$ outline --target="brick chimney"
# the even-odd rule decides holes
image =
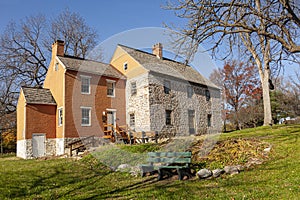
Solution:
[[[52,46],[52,58],[54,58],[56,56],[64,56],[64,43],[65,45],[64,41],[60,40],[55,40],[57,41],[53,43]]]
[[[161,43],[156,43],[158,44],[153,45],[152,50],[153,54],[157,56],[160,60],[161,59],[163,58],[163,50],[162,52],[163,47]]]

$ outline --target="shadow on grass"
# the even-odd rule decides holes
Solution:
[[[21,187],[17,184],[9,189],[13,191],[8,197],[11,198],[28,198],[29,196],[34,199],[39,197],[43,198],[48,195],[51,199],[55,199],[63,197],[83,188],[98,181],[113,172],[106,170],[96,170],[84,168],[82,165],[75,164],[75,162],[67,162],[61,163],[59,165],[44,169],[43,169],[42,165],[40,171],[34,169],[30,171],[26,171],[26,176],[21,172],[19,176],[25,176],[27,181],[26,187]]]
[[[145,180],[140,181],[133,184],[127,185],[120,188],[115,189],[111,190],[109,190],[106,192],[91,196],[91,197],[85,199],[101,199],[105,197],[110,196],[114,198],[116,198],[120,197],[125,198],[125,196],[123,195],[122,196],[120,195],[119,196],[115,194],[123,194],[124,192],[125,192],[138,189],[145,188],[146,188],[156,183],[157,181],[156,177],[152,177]]]

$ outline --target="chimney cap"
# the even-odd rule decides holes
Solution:
[[[53,43],[57,43],[62,44],[65,42],[62,40],[58,40],[60,39],[57,40]]]
[[[63,40],[56,40],[52,45],[52,57],[55,56],[64,56],[64,46],[65,44]]]
[[[162,43],[159,42],[155,44],[154,43],[153,48],[159,47],[157,48],[162,48],[162,46],[163,48]]]

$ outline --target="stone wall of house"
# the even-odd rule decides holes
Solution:
[[[188,116],[188,110],[194,110],[195,114],[195,134],[203,134],[220,132],[222,123],[221,120],[220,94],[219,90],[206,88],[208,87],[192,84],[186,81],[156,74],[149,74],[149,90],[150,116],[150,128],[154,131],[158,131],[165,136],[184,135],[189,135]],[[172,125],[166,125],[165,114],[166,110],[172,110]],[[164,94],[164,80],[170,81],[171,85],[171,89],[170,94]],[[193,97],[188,97],[187,92],[188,85],[192,87],[194,91]],[[208,128],[208,120],[207,120],[209,113],[211,116],[211,126]],[[211,98],[207,99],[206,94],[208,89]]]
[[[46,139],[46,144],[45,142],[46,148],[46,156],[52,156],[56,155],[56,139]]]
[[[136,131],[150,131],[150,122],[149,93],[149,89],[148,74],[143,74],[139,76],[131,79],[127,79],[126,92],[126,97],[127,101],[126,102],[127,120],[126,124],[130,125],[130,119],[129,115],[134,112],[135,120],[135,127],[130,127]],[[131,95],[131,84],[132,82],[136,82],[137,91],[136,94]]]

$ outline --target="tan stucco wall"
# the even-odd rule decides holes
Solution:
[[[143,74],[147,72],[148,71],[144,68],[134,59],[125,51],[119,46],[118,45],[111,60],[110,64],[114,66],[116,68],[122,73],[125,74],[128,79],[130,79],[139,75]],[[124,70],[123,66],[126,61],[127,63],[128,69],[126,70]]]
[[[25,121],[25,104],[26,106],[24,95],[22,89],[21,89],[18,101],[17,108],[17,140],[20,140],[25,139],[25,125],[24,127]]]
[[[59,62],[59,58],[56,57],[54,61],[52,60],[49,66],[49,67],[44,83],[44,88],[49,88],[55,100],[57,105],[57,109],[58,109],[62,107],[63,109],[63,122],[62,126],[58,126],[58,112],[56,112],[56,137],[58,138],[62,138],[64,137],[65,115],[65,107],[64,102],[65,90],[65,81],[64,77],[65,75],[65,71],[66,71],[63,65]],[[58,69],[59,70],[55,71],[55,64],[58,63]]]

